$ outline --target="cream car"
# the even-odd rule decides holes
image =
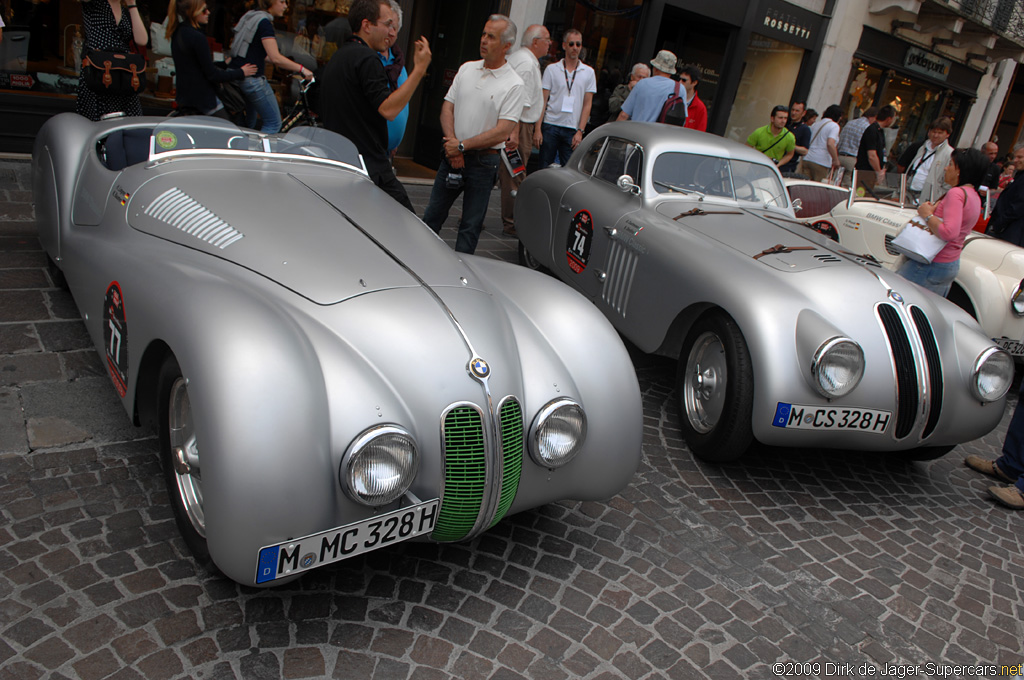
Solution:
[[[972,232],[966,239],[961,258],[960,270],[947,297],[974,317],[995,342],[1020,360],[1024,354],[1024,249],[978,232]],[[805,180],[788,179],[786,183],[792,199],[801,201],[797,217],[819,232],[835,240],[854,253],[872,257],[888,269],[894,269],[901,255],[890,248],[890,242],[903,225],[918,212],[912,207],[902,207],[899,202],[851,197],[848,189]]]

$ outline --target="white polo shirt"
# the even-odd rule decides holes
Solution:
[[[454,105],[454,117],[455,137],[460,140],[465,140],[494,128],[500,119],[519,121],[525,101],[525,90],[523,82],[508,62],[496,69],[485,69],[483,60],[465,62],[460,68],[444,99]],[[492,147],[498,149],[504,148],[504,140]]]
[[[536,123],[543,113],[543,95],[541,81],[541,74],[539,62],[533,52],[525,47],[521,47],[507,56],[507,61],[524,82],[525,103],[520,122],[529,123]]]
[[[544,116],[544,122],[553,125],[575,129],[586,127],[587,121],[580,121],[585,93],[596,93],[596,75],[593,68],[580,61],[574,71],[565,71],[564,59],[550,65],[545,69],[542,81],[542,89],[549,91],[547,109]]]

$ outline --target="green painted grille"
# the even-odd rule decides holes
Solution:
[[[479,514],[483,495],[486,485],[486,462],[482,420],[480,414],[472,407],[460,406],[447,413],[443,424],[444,434],[445,478],[444,492],[438,520],[432,533],[432,539],[439,541],[456,541],[470,533]]]
[[[436,541],[458,541],[471,533],[481,512],[482,500],[488,485],[482,416],[470,405],[453,408],[446,416],[443,424],[444,438],[445,474],[444,492],[438,519],[431,536]],[[516,399],[510,398],[503,403],[499,414],[502,442],[502,485],[497,510],[490,527],[504,517],[514,501],[521,475],[524,443],[524,426],[522,408]]]
[[[517,490],[522,468],[524,436],[524,430],[522,410],[520,404],[514,399],[508,399],[501,408],[500,417],[503,458],[503,473],[501,494],[498,509],[490,526],[494,525],[503,518],[514,500]]]

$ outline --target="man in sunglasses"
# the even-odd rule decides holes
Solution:
[[[552,64],[545,69],[542,80],[544,107],[545,114],[541,128],[534,131],[534,144],[540,148],[540,163],[542,168],[550,166],[558,155],[560,163],[565,164],[582,139],[585,126],[589,119],[593,97],[596,92],[596,75],[594,69],[579,60],[582,47],[582,35],[577,29],[568,29],[563,36],[564,59]]]

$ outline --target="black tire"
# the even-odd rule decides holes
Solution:
[[[192,424],[192,414],[187,393],[187,384],[174,357],[169,355],[161,365],[156,382],[157,386],[160,450],[162,468],[172,510],[180,533],[197,562],[205,569],[213,573],[219,573],[210,555],[205,534],[205,515],[202,511],[201,469],[198,464],[198,456]],[[183,464],[190,461],[190,469],[185,471]],[[183,451],[190,449],[193,455],[187,457]]]
[[[921,462],[935,460],[942,457],[954,449],[956,445],[948,445],[946,446],[935,446],[923,447],[900,452],[897,452],[897,456],[906,461],[917,461]]]
[[[680,410],[680,422],[683,438],[694,455],[708,462],[721,463],[738,460],[753,442],[752,417],[754,389],[752,366],[748,348],[740,330],[733,320],[723,313],[711,313],[700,318],[689,331],[679,357],[677,375],[677,387]]]
[[[549,270],[540,263],[525,247],[523,243],[519,240],[518,247],[518,258],[519,264],[529,269],[543,273],[549,273]]]

